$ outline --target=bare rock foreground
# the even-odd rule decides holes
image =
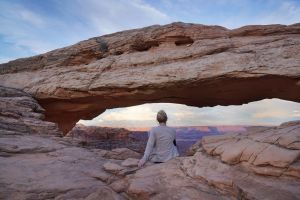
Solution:
[[[94,38],[40,55],[13,61],[0,65],[0,199],[24,199],[33,200],[42,199],[71,200],[150,199],[162,200],[173,199],[183,200],[196,199],[296,200],[300,198],[300,121],[288,122],[274,128],[260,128],[252,129],[247,132],[205,137],[194,145],[189,152],[191,156],[177,158],[162,164],[147,164],[144,168],[138,169],[137,164],[140,154],[129,149],[121,148],[110,150],[83,148],[79,142],[68,137],[60,137],[71,129],[79,119],[90,119],[98,115],[106,109],[152,102],[170,102],[198,106],[230,105],[245,103],[266,98],[278,98],[300,102],[300,24],[288,25],[248,26],[232,30],[217,26],[207,26],[194,24],[174,23],[163,26],[154,26],[121,32]]]
[[[91,200],[154,199],[158,200],[177,199],[195,200],[202,199],[208,200],[233,199],[259,200],[263,199],[276,200],[291,200],[300,199],[300,121],[289,122],[273,128],[256,128],[247,132],[230,134],[218,136],[206,136],[192,148],[194,155],[187,157],[179,157],[162,164],[155,164],[147,163],[143,169],[137,169],[137,163],[141,155],[131,150],[125,148],[108,150],[82,148],[77,141],[67,137],[58,137],[61,133],[53,123],[42,121],[43,115],[43,110],[31,96],[16,89],[1,87],[0,104],[0,199],[28,200],[47,199],[63,200],[67,199],[78,200]]]
[[[247,26],[232,30],[217,26],[208,26],[196,24],[173,23],[168,25],[161,26],[157,25],[139,29],[125,31],[93,38],[78,43],[74,45],[29,58],[20,59],[0,65],[0,85],[21,89],[34,96],[45,110],[46,120],[57,123],[63,132],[68,133],[79,119],[91,119],[109,108],[135,105],[144,103],[163,102],[180,103],[199,107],[206,106],[241,104],[266,98],[278,98],[300,102],[300,24],[288,25]]]

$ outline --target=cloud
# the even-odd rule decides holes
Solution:
[[[289,114],[287,112],[279,110],[274,110],[276,111],[265,111],[256,113],[252,116],[255,118],[259,118],[257,119],[264,118],[280,118],[285,117]]]
[[[295,23],[300,22],[300,6],[296,2],[290,1],[282,1],[277,8],[269,13],[264,13],[266,14],[262,15],[260,20],[258,20],[258,23],[261,24],[279,24],[277,23],[286,24],[291,24]]]
[[[143,1],[136,0],[128,1],[123,0],[107,1],[89,0],[91,1],[77,1],[79,9],[75,10],[76,14],[78,14],[85,20],[86,20],[91,29],[95,30],[98,33],[105,34],[123,30],[147,26],[155,24],[163,24],[167,23],[171,21],[169,17],[164,13],[161,12]]]
[[[19,18],[25,22],[29,22],[28,23],[34,26],[41,27],[45,24],[42,18],[36,14],[24,8],[17,6],[16,5],[17,10],[16,15],[21,17]]]
[[[292,24],[300,21],[300,5],[299,1],[289,0],[264,0],[266,1],[258,0],[219,0],[215,1],[197,0],[164,0],[159,3],[155,2],[158,8],[164,12],[169,14],[170,16],[178,21],[183,21],[211,25],[220,25],[229,28],[238,28],[242,26],[254,24]]]
[[[110,126],[119,127],[147,127],[156,125],[156,113],[161,109],[165,110],[169,119],[168,124],[172,126],[223,125],[278,125],[283,122],[300,119],[300,104],[293,102],[277,99],[265,99],[260,101],[248,103],[243,105],[206,107],[202,108],[188,106],[180,104],[162,103],[146,104],[124,108],[111,109],[106,111],[102,114],[90,121],[83,121],[79,122],[88,125]]]
[[[249,25],[256,25],[279,24],[283,24],[287,25],[297,23],[300,21],[300,7],[299,2],[286,0],[282,1],[276,0],[271,1],[265,1],[262,3],[259,1],[253,1],[252,4],[249,4],[249,1],[241,1],[239,7],[240,9],[230,15],[227,16],[220,20],[219,24],[229,28],[238,28],[242,26]]]
[[[124,120],[131,121],[143,121],[152,120],[155,118],[155,114],[156,114],[152,109],[150,105],[139,105],[141,106],[136,106],[124,108],[119,110],[120,111],[110,112],[108,113],[103,115],[102,120],[105,121],[126,121]]]
[[[9,57],[0,57],[0,63],[5,63],[13,59]]]
[[[0,49],[1,57],[1,62],[7,61],[13,59],[45,52],[51,49],[55,48],[55,45],[49,41],[40,38],[47,36],[37,32],[44,29],[47,25],[47,23],[43,16],[31,11],[23,6],[12,1],[12,2],[1,1],[0,4],[1,13],[0,16],[0,45],[3,47]]]
[[[0,7],[1,11],[0,16],[0,44],[3,48],[0,50],[1,58],[0,62],[5,62],[12,59],[30,56],[42,53],[58,48],[73,44],[82,40],[101,35],[118,31],[146,26],[154,24],[162,24],[171,22],[171,19],[165,14],[143,1],[138,0],[128,1],[123,0],[107,1],[90,0],[86,1],[77,0],[71,1],[56,1],[51,1],[36,2],[28,1],[0,1]]]

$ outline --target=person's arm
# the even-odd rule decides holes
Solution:
[[[155,142],[155,138],[154,133],[151,129],[149,132],[149,136],[146,147],[143,158],[141,159],[139,163],[139,167],[143,166],[146,161],[148,160],[151,153],[153,149]]]
[[[177,146],[176,139],[176,131],[177,130],[173,129],[174,133],[173,131],[174,135],[174,139],[173,142],[174,146],[178,147]]]

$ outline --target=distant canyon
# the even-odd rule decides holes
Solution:
[[[147,142],[148,136],[148,132],[152,127],[132,127],[120,128],[112,127],[90,126],[86,126],[82,124],[78,124],[66,135],[68,136],[81,141],[84,146],[109,150],[116,148],[128,148],[143,154]],[[230,125],[225,126],[221,125],[219,126],[172,126],[176,131],[176,140],[178,149],[181,155],[186,155],[190,147],[203,137],[205,136],[222,135],[228,133],[242,133],[252,128],[263,127],[263,126]]]

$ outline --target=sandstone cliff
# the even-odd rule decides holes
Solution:
[[[119,140],[128,139],[129,135],[131,132],[124,128],[103,127],[95,126],[85,126],[81,124],[77,124],[66,136],[79,138],[83,139],[86,139],[90,141],[95,140]]]
[[[59,130],[57,124],[50,122],[43,121],[45,117],[44,114],[45,111],[37,102],[32,96],[20,90],[12,88],[8,88],[0,86],[0,135],[31,135],[33,134],[42,135],[46,134],[51,135],[62,136],[62,134]]]
[[[140,140],[132,136],[132,132],[124,128],[103,127],[95,126],[85,126],[81,124],[77,124],[66,136],[73,138],[71,139],[76,139],[81,141],[81,143],[90,148],[97,148],[109,150],[117,148],[128,148],[138,152],[143,153],[146,145],[146,141]]]
[[[140,104],[148,102],[173,102],[202,107],[207,106],[241,104],[266,98],[278,98],[300,102],[300,24],[288,25],[247,26],[232,30],[217,26],[208,26],[196,24],[174,23],[164,26],[157,25],[144,28],[120,32],[83,41],[71,46],[59,49],[40,55],[28,58],[20,59],[0,65],[0,85],[21,89],[33,95],[46,111],[46,120],[57,122],[60,128],[66,133],[72,128],[79,119],[90,119],[102,113],[105,109]]]

